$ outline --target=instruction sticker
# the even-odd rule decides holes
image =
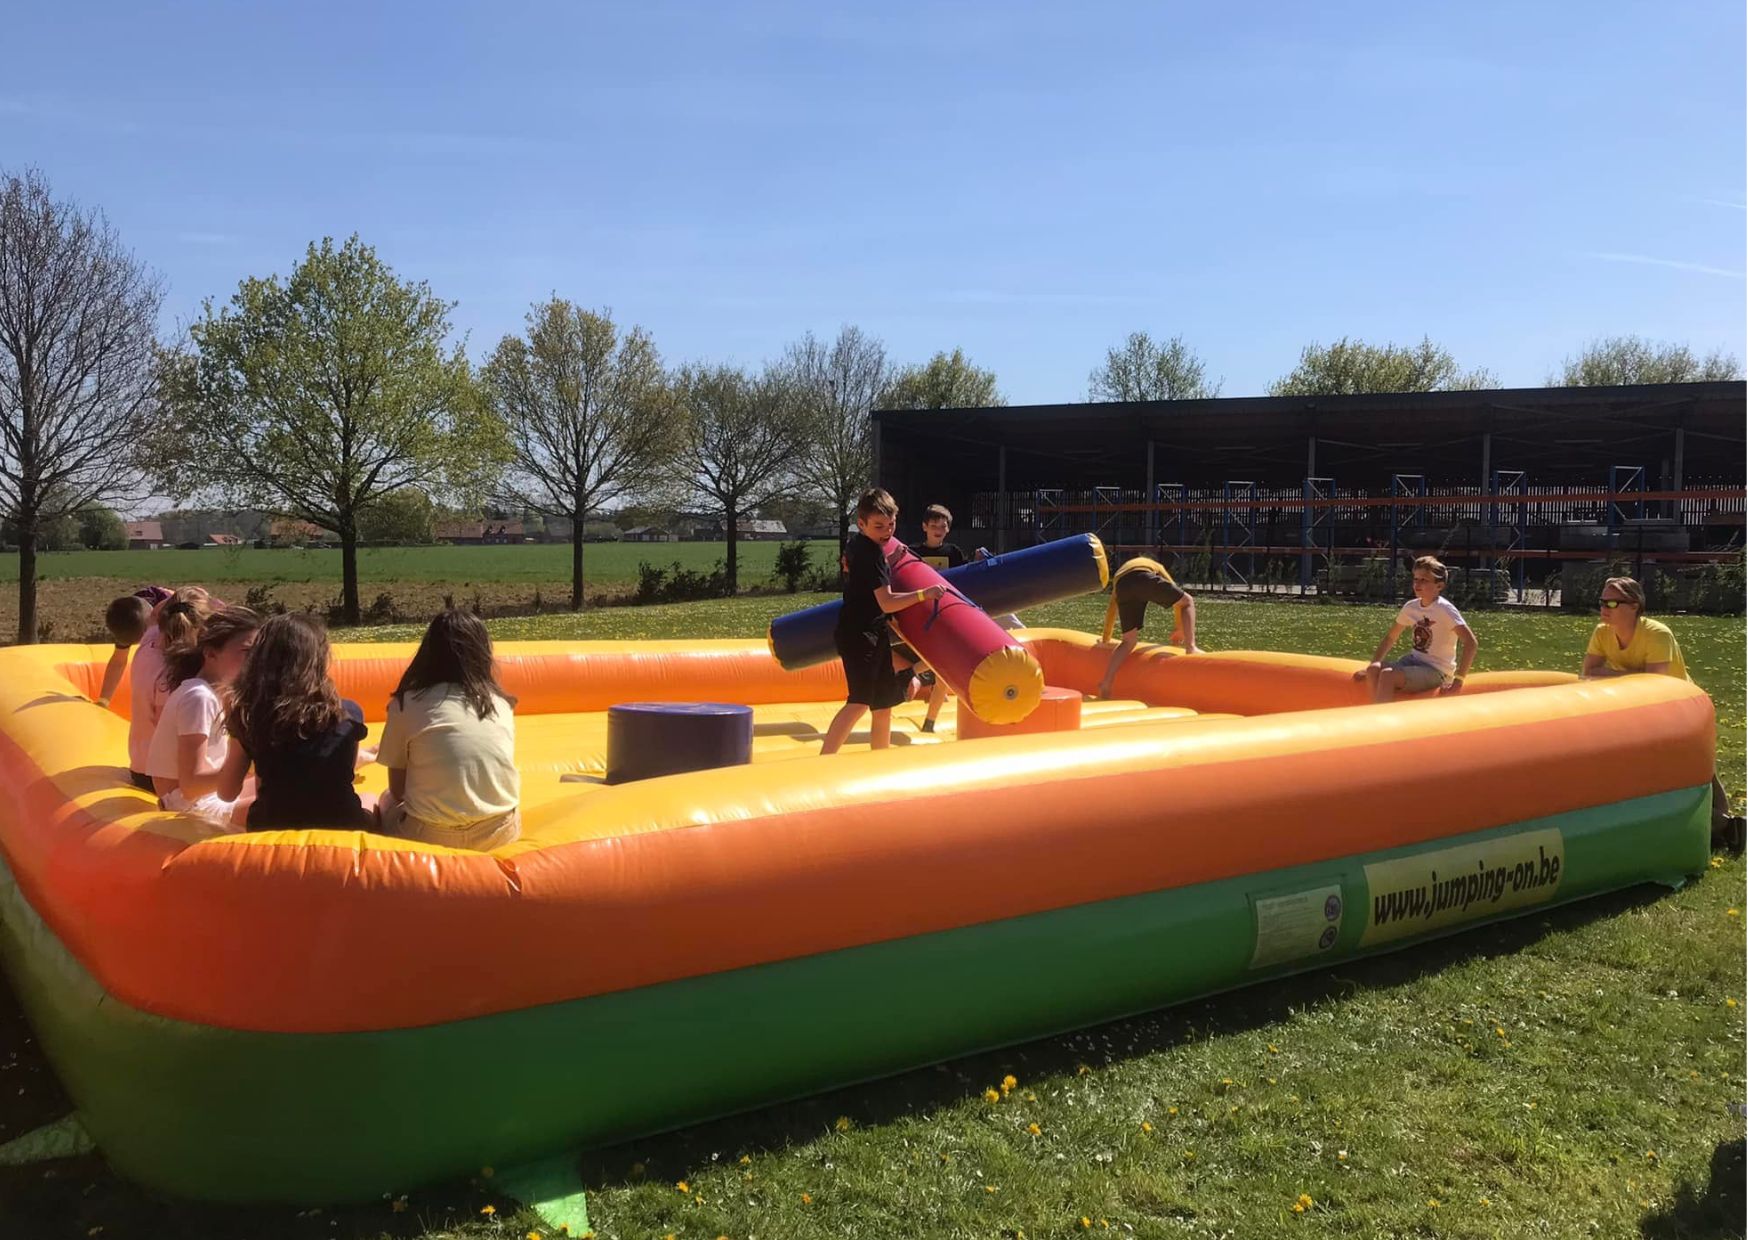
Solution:
[[[1255,899],[1253,903],[1255,922],[1255,949],[1249,968],[1260,968],[1314,956],[1331,949],[1338,938],[1343,905],[1340,885],[1331,885],[1315,889]]]

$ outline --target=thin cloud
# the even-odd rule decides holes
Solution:
[[[1606,252],[1588,252],[1584,256],[1603,261],[1648,265],[1700,273],[1741,280],[1745,278],[1743,269],[1728,269],[1701,264],[1642,255]]]
[[[1695,200],[1701,204],[1743,211],[1748,211],[1748,203],[1705,197],[1700,197]]]

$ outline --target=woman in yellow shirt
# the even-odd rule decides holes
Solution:
[[[1644,673],[1668,675],[1690,680],[1676,637],[1667,625],[1645,616],[1645,593],[1641,584],[1629,577],[1614,577],[1605,581],[1600,600],[1600,618],[1585,652],[1581,675],[1588,679]],[[1730,800],[1726,790],[1714,772],[1712,804],[1712,844],[1740,852],[1744,838],[1744,818],[1729,814]]]

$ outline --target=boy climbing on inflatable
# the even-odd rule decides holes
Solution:
[[[1101,641],[1110,642],[1115,628],[1122,636],[1110,660],[1096,696],[1102,699],[1108,697],[1119,668],[1137,643],[1148,604],[1172,608],[1174,620],[1171,644],[1181,646],[1186,654],[1203,653],[1196,643],[1196,619],[1194,598],[1178,585],[1162,564],[1145,557],[1133,557],[1117,570],[1111,582],[1112,593],[1105,617]]]
[[[834,637],[848,686],[847,700],[828,726],[821,752],[823,756],[838,752],[863,714],[871,711],[871,748],[878,750],[890,746],[891,708],[909,698],[913,688],[911,667],[895,658],[886,615],[941,596],[945,589],[938,585],[899,594],[893,593],[887,554],[899,511],[891,495],[879,487],[864,492],[857,504],[857,532],[845,547],[843,600]]]

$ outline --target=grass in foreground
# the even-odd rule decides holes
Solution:
[[[1725,858],[1679,893],[1643,889],[1527,917],[1427,945],[594,1153],[584,1160],[598,1236],[684,1238],[1197,1236],[1718,1236],[1742,1233],[1744,1050],[1743,865]],[[224,1210],[151,1201],[84,1159],[0,1174],[0,1235],[147,1236],[516,1238],[547,1230],[495,1191],[489,1178],[414,1191],[398,1214],[390,1201],[336,1211]],[[1209,645],[1363,656],[1389,621],[1388,609],[1207,601],[1202,615]],[[765,599],[499,622],[499,637],[752,636],[799,600]],[[1715,696],[1726,783],[1741,789],[1743,622],[1682,616],[1673,621],[1695,675]],[[1472,617],[1483,645],[1480,668],[1574,666],[1589,624],[1577,617],[1493,613]],[[53,1088],[20,1027],[0,1019],[0,1081],[0,1119],[9,1111],[10,1082],[28,1074],[33,1101]],[[1094,599],[1029,613],[1028,621],[1091,627],[1101,613]],[[1023,962],[1014,962],[1013,985],[1027,985]]]

